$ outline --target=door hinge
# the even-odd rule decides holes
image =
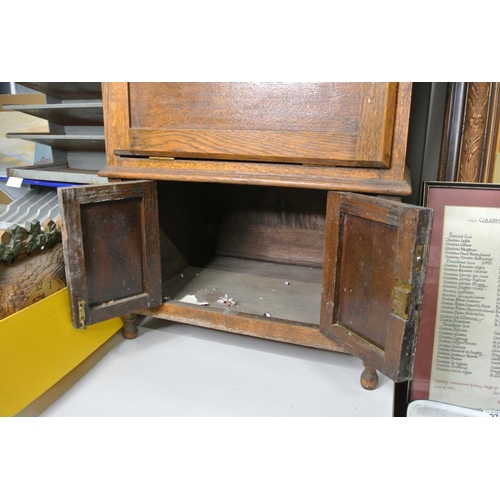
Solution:
[[[410,303],[411,299],[412,285],[400,280],[396,280],[396,284],[392,291],[392,307],[395,314],[403,319],[408,319],[409,315]]]
[[[79,328],[84,329],[86,328],[86,313],[85,309],[86,301],[80,298],[77,300],[78,308],[78,318]]]
[[[413,273],[416,273],[421,272],[424,258],[425,246],[426,245],[417,245],[415,249],[415,253],[413,267]]]

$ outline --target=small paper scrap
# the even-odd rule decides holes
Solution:
[[[13,177],[9,177],[6,183],[7,188],[8,187],[11,187],[20,188],[22,184],[23,180],[23,178]]]
[[[195,295],[185,295],[183,298],[179,299],[179,302],[181,302],[198,305],[205,306],[207,306],[211,303],[207,302],[198,302],[198,301]]]

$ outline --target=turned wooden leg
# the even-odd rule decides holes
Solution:
[[[138,329],[134,322],[137,317],[137,314],[129,314],[121,317],[124,323],[122,330],[122,336],[126,339],[135,339],[138,334]]]
[[[364,363],[365,368],[361,375],[360,382],[363,388],[367,390],[373,390],[377,388],[379,382],[379,378],[376,370]]]

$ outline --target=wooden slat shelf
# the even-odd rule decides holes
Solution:
[[[105,140],[104,135],[87,135],[83,134],[79,135],[58,135],[47,133],[30,134],[20,133],[10,133],[6,134],[6,138],[14,138],[27,140],[59,149],[70,151],[96,151],[105,152]]]
[[[41,118],[62,125],[104,126],[102,101],[94,102],[54,104],[32,105],[3,105],[4,111],[17,111]]]
[[[36,91],[41,92],[47,95],[61,100],[70,99],[102,99],[102,91],[100,82],[18,82],[19,84]]]

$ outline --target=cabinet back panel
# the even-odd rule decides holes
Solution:
[[[255,186],[223,185],[199,183],[158,182],[158,192],[162,248],[162,272],[164,281],[170,279],[189,265],[202,267],[216,255],[228,256],[309,266],[318,268],[322,267],[324,248],[324,234],[326,203],[326,192],[322,191]]]
[[[231,190],[217,185],[214,194],[218,203],[215,207],[215,214],[217,231],[216,248],[217,254],[268,261],[288,263],[318,267],[322,266],[324,247],[324,236],[326,201],[326,192],[322,191],[262,187],[232,186]]]

